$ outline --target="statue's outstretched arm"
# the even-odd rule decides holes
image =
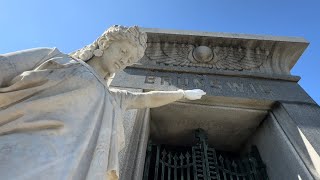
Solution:
[[[167,91],[154,91],[143,93],[136,93],[133,101],[130,101],[127,107],[128,109],[149,108],[157,107],[165,105],[184,98],[191,100],[193,100],[200,99],[203,95],[207,94],[202,90],[198,89],[193,89],[195,90],[187,90]]]
[[[25,71],[31,70],[41,63],[48,59],[58,52],[59,51],[54,48],[33,48],[35,49],[30,49],[4,54],[0,54],[0,87],[1,87],[18,75]]]

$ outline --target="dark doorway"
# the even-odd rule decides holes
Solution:
[[[184,147],[180,146],[173,146],[162,144],[153,144],[151,141],[148,145],[147,153],[144,171],[144,180],[214,180],[212,179],[221,180],[263,180],[268,179],[264,164],[263,163],[256,147],[251,147],[251,152],[243,156],[236,154],[222,151],[218,151],[213,148],[208,146],[206,133],[201,129],[195,130],[195,135],[198,141],[196,145]]]

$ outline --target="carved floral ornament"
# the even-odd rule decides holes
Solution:
[[[148,46],[145,52],[145,56],[151,61],[156,64],[160,64],[177,66],[196,67],[212,68],[230,70],[246,70],[257,69],[268,59],[269,51],[258,48],[254,49],[249,49],[241,47],[236,47],[206,46],[197,46],[190,44],[164,43],[148,43]]]

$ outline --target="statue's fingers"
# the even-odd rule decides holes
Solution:
[[[202,90],[199,92],[203,95],[207,94],[206,93],[206,92]]]
[[[197,93],[199,94],[197,95],[202,96],[206,94],[207,93],[203,91]]]

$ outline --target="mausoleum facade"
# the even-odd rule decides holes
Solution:
[[[197,143],[193,133],[197,128],[206,131],[208,145],[220,151],[242,154],[248,153],[252,146],[256,146],[264,164],[269,179],[320,179],[320,109],[316,102],[304,91],[298,83],[300,76],[291,75],[290,71],[309,44],[304,38],[294,37],[281,37],[218,33],[197,32],[150,29],[143,29],[148,35],[148,45],[144,57],[136,64],[125,69],[114,77],[111,86],[117,88],[140,92],[155,90],[202,89],[207,93],[202,99],[194,101],[183,100],[157,108],[138,110],[130,110],[125,115],[124,122],[126,146],[120,153],[120,178],[140,180],[144,177],[148,145],[150,142],[175,146],[193,146]]]

